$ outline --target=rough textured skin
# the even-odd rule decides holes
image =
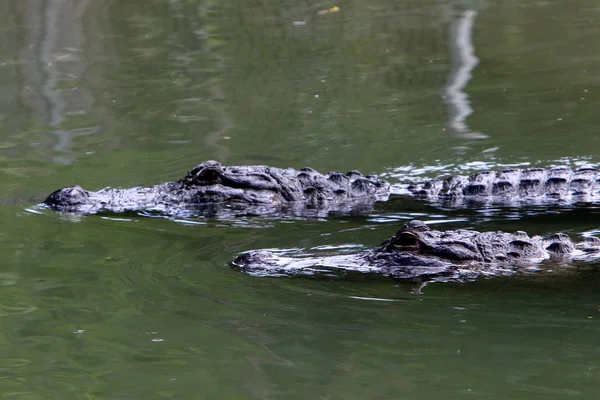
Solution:
[[[466,176],[453,176],[442,180],[436,179],[410,185],[406,189],[415,196],[434,202],[440,202],[456,206],[469,202],[515,204],[527,202],[527,204],[567,202],[571,203],[600,201],[600,171],[592,167],[586,167],[575,170],[565,167],[557,167],[549,169],[534,168],[522,169],[507,169],[495,172],[482,172]]]
[[[197,215],[233,217],[240,214],[269,215],[325,216],[330,212],[345,212],[359,210],[370,210],[376,201],[386,201],[391,194],[409,194],[432,203],[449,207],[484,206],[490,204],[508,205],[569,204],[600,201],[600,170],[590,167],[573,170],[566,167],[547,169],[534,168],[524,169],[507,169],[496,172],[482,172],[467,176],[455,176],[418,183],[392,186],[374,176],[364,176],[355,170],[345,174],[334,172],[324,175],[308,167],[298,170],[277,168],[265,166],[223,166],[215,161],[208,161],[192,169],[182,180],[157,185],[147,188],[114,189],[108,188],[96,192],[88,191],[78,186],[63,188],[51,194],[43,203],[54,209],[78,214],[111,213],[121,213],[129,211],[139,211],[181,216],[193,216]]]
[[[215,161],[207,161],[191,170],[180,180],[157,185],[147,188],[114,189],[108,188],[93,193],[75,185],[51,193],[43,203],[56,210],[84,214],[93,214],[101,212],[120,213],[131,211],[155,212],[170,215],[212,214],[234,216],[239,213],[252,214],[265,214],[287,212],[297,215],[323,215],[329,212],[346,211],[371,207],[377,201],[386,201],[389,195],[389,184],[372,176],[364,176],[355,170],[344,174],[333,172],[323,175],[310,168],[304,168],[300,170],[274,168],[266,166],[223,166]]]
[[[566,234],[559,233],[546,238],[535,236],[531,237],[525,232],[508,233],[502,232],[479,232],[471,230],[456,230],[440,231],[431,229],[421,221],[412,221],[378,247],[357,253],[333,256],[320,256],[309,254],[289,254],[258,250],[243,253],[236,257],[232,265],[254,275],[271,276],[309,275],[317,273],[347,272],[351,271],[382,274],[400,280],[451,281],[467,281],[483,275],[490,276],[511,275],[520,271],[530,269],[545,260],[558,264],[576,259],[585,260],[600,256],[600,239],[591,236],[575,246]]]

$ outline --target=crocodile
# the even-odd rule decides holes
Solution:
[[[255,250],[242,253],[231,262],[232,266],[250,274],[260,276],[333,275],[351,273],[379,274],[401,281],[437,282],[442,281],[466,282],[484,276],[504,276],[539,270],[544,265],[559,265],[578,260],[593,260],[600,256],[600,238],[588,237],[575,245],[565,233],[558,233],[548,237],[530,236],[525,232],[508,233],[500,231],[481,232],[465,229],[440,231],[432,229],[422,221],[415,220],[406,224],[393,236],[377,247],[358,252],[333,255],[322,255],[295,250],[279,251]]]
[[[481,172],[466,176],[461,175],[421,182],[392,185],[374,175],[365,176],[356,170],[345,173],[333,172],[322,174],[310,168],[284,169],[266,166],[224,166],[215,161],[207,161],[195,167],[180,180],[144,187],[121,189],[107,188],[97,191],[88,191],[77,185],[57,190],[47,197],[43,204],[55,210],[80,214],[144,212],[181,216],[200,216],[274,215],[325,216],[330,212],[370,211],[376,202],[385,202],[392,196],[410,195],[430,203],[451,207],[478,206],[492,204],[510,205],[527,204],[571,204],[600,201],[600,172],[597,168],[585,167],[574,170],[566,167],[516,169],[506,169],[495,172]]]
[[[180,216],[209,215],[223,216],[250,215],[262,215],[286,213],[305,216],[315,215],[320,216],[329,212],[345,212],[369,208],[377,201],[386,201],[389,195],[389,183],[372,176],[366,176],[357,171],[351,171],[345,174],[334,172],[323,175],[310,168],[295,169],[283,169],[265,166],[224,166],[215,161],[207,161],[192,169],[181,179],[148,187],[138,187],[123,189],[106,188],[98,191],[89,191],[77,185],[60,189],[50,194],[43,203],[47,206],[58,211],[82,214],[144,212]]]

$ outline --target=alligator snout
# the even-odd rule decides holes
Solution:
[[[50,206],[55,207],[65,207],[79,205],[84,203],[89,196],[89,192],[81,187],[77,185],[57,190],[49,195],[44,201],[44,203]]]

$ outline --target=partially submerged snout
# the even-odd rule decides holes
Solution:
[[[66,187],[55,191],[48,196],[44,201],[44,204],[54,208],[59,208],[79,205],[84,204],[89,197],[89,192],[81,187],[77,185],[74,186]]]

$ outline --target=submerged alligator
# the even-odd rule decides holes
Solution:
[[[496,172],[482,172],[467,176],[455,176],[444,179],[434,179],[419,183],[391,185],[373,175],[365,176],[354,170],[346,174],[335,172],[322,174],[310,168],[295,169],[283,169],[265,166],[224,166],[215,161],[208,161],[192,169],[183,179],[147,187],[137,187],[126,189],[106,188],[96,192],[86,190],[79,186],[71,186],[55,191],[43,202],[52,209],[80,214],[111,213],[121,213],[131,211],[153,212],[170,215],[234,215],[241,213],[264,215],[284,213],[304,216],[325,215],[329,212],[342,212],[370,209],[376,201],[388,201],[389,195],[411,195],[429,202],[454,207],[495,203],[511,205],[524,202],[528,204],[594,202],[600,200],[600,170],[589,167],[574,170],[564,167],[551,168],[507,169]]]
[[[380,274],[402,281],[469,281],[481,276],[495,276],[512,275],[520,272],[536,270],[545,262],[555,266],[577,260],[591,260],[600,257],[600,238],[586,237],[582,242],[574,244],[566,234],[559,233],[546,238],[531,236],[524,232],[507,233],[503,232],[480,232],[472,230],[456,230],[440,231],[431,229],[421,221],[416,220],[408,223],[393,236],[378,247],[351,254],[327,256],[295,252],[257,250],[240,254],[232,262],[233,266],[253,275],[264,276],[285,276],[329,274],[337,275],[350,272]]]

